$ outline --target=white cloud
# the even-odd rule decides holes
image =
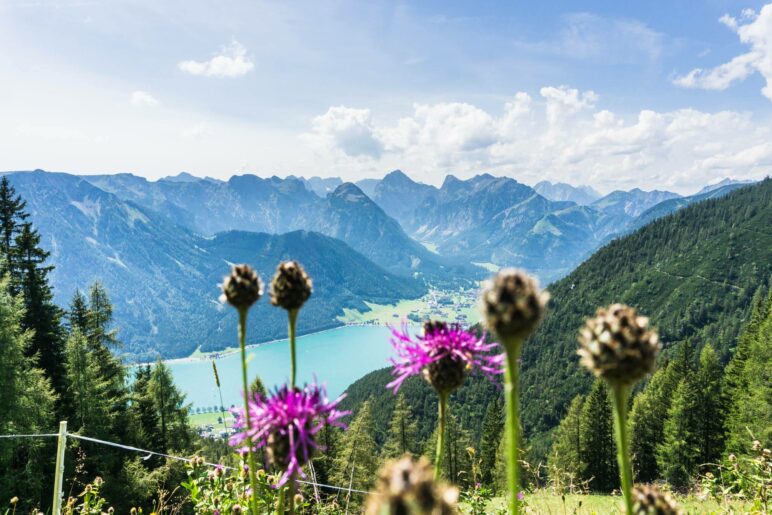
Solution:
[[[340,106],[329,108],[325,114],[315,117],[312,121],[312,133],[304,136],[317,148],[339,151],[350,157],[362,157],[367,156],[376,158],[380,156],[383,149],[383,145],[375,134],[368,109],[358,109]]]
[[[742,11],[741,21],[727,14],[721,17],[719,21],[737,33],[741,42],[750,46],[750,51],[737,56],[728,62],[709,69],[696,68],[685,75],[674,78],[673,83],[681,87],[714,90],[723,90],[729,87],[734,82],[743,80],[757,71],[766,80],[766,84],[761,93],[772,101],[772,3],[764,6],[757,15],[754,10],[746,9]]]
[[[178,68],[183,71],[192,75],[201,76],[223,78],[234,78],[244,76],[254,68],[254,64],[247,55],[245,47],[239,43],[234,39],[231,44],[221,49],[220,53],[216,55],[207,61],[201,61],[189,60],[178,63]]]
[[[160,105],[160,101],[153,96],[149,93],[141,90],[137,90],[132,93],[130,98],[130,102],[133,106],[142,107],[154,107]]]
[[[558,123],[566,117],[574,114],[585,108],[592,108],[598,99],[598,95],[592,91],[588,91],[580,93],[579,90],[570,88],[566,86],[558,87],[543,87],[540,91],[541,96],[546,99],[547,103],[546,109],[548,123],[553,124]]]
[[[600,98],[592,91],[546,86],[535,99],[522,91],[495,113],[467,103],[415,104],[410,115],[385,124],[374,123],[369,110],[336,107],[312,121],[312,131],[307,138],[324,144],[315,146],[338,156],[337,168],[355,173],[359,170],[380,170],[399,167],[408,171],[417,178],[431,182],[449,172],[462,176],[488,171],[532,183],[544,178],[592,185],[604,191],[641,186],[672,189],[686,194],[712,180],[726,177],[759,179],[772,172],[772,124],[755,121],[751,114],[732,111],[706,112],[690,109],[667,111],[642,110],[632,118],[596,106]],[[379,152],[366,152],[362,149],[377,148]]]

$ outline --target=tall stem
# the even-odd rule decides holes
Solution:
[[[615,415],[614,420],[617,449],[617,457],[621,480],[622,490],[626,508],[627,515],[633,515],[632,488],[632,471],[630,459],[628,438],[627,433],[627,410],[628,386],[621,384],[617,384],[612,386],[612,391]]]
[[[510,514],[520,514],[520,508],[518,496],[520,489],[519,460],[520,445],[519,426],[519,361],[522,344],[520,340],[514,339],[505,343],[506,352],[505,383],[504,389],[506,408],[506,447],[507,469],[507,483],[510,496],[509,502]]]
[[[244,401],[244,410],[247,434],[251,434],[251,420],[248,401],[249,395],[249,390],[246,355],[246,328],[248,309],[239,309],[239,340],[241,356],[242,370],[242,377]],[[250,504],[251,510],[254,515],[258,514],[257,507],[257,486],[255,472],[255,462],[252,442],[248,441],[248,451],[249,477],[252,494],[250,500]]]
[[[295,515],[295,503],[296,483],[296,479],[294,473],[290,479],[288,494],[289,510],[289,515]]]
[[[289,339],[290,349],[291,365],[290,386],[294,389],[296,382],[296,371],[297,367],[296,352],[296,322],[299,310],[295,309],[288,311],[289,325]]]
[[[285,488],[280,486],[279,491],[279,497],[277,503],[276,511],[276,515],[283,515],[285,510],[284,509]]]
[[[447,404],[448,392],[439,392],[439,427],[435,461],[434,478],[435,481],[439,480],[441,473],[443,453],[445,445],[446,417],[447,415]]]

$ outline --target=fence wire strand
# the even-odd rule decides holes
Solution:
[[[117,448],[131,452],[142,453],[146,455],[144,459],[146,459],[153,455],[188,463],[192,462],[192,458],[181,457],[139,448],[127,445],[103,440],[74,433],[66,432],[65,436],[80,440],[99,444]],[[313,486],[340,491],[363,494],[367,495],[372,492],[337,486],[318,483],[311,481],[297,480],[298,483]],[[35,434],[20,434],[0,435],[0,439],[23,438],[36,438],[59,437],[59,433],[39,433]],[[216,467],[232,471],[236,471],[239,469],[232,467],[214,463],[204,462],[203,464],[210,467]]]

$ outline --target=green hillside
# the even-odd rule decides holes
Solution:
[[[574,396],[587,391],[591,381],[590,375],[577,366],[576,334],[584,319],[599,306],[619,301],[629,304],[651,317],[653,325],[658,328],[666,351],[677,342],[688,341],[697,350],[708,341],[715,347],[723,363],[729,359],[749,310],[753,293],[772,275],[772,179],[757,184],[737,190],[722,198],[708,200],[684,208],[602,248],[568,276],[548,287],[552,297],[550,310],[541,327],[524,347],[522,384],[523,422],[527,434],[533,438],[557,425]]]

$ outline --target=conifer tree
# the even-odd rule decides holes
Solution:
[[[66,370],[68,415],[71,429],[75,431],[80,431],[91,436],[103,438],[109,435],[112,423],[108,396],[109,382],[101,376],[99,366],[96,362],[94,355],[89,352],[88,344],[84,335],[77,329],[71,333],[66,345]]]
[[[684,375],[690,373],[687,344],[681,344],[678,349],[674,360],[665,364],[655,372],[644,390],[635,397],[630,417],[631,451],[633,459],[633,469],[637,482],[652,482],[660,478],[660,471],[656,457],[656,448],[662,441],[665,421],[676,389]]]
[[[663,439],[657,447],[656,454],[659,469],[663,478],[676,489],[684,489],[688,487],[698,468],[699,449],[698,433],[699,425],[698,400],[699,390],[693,375],[689,374],[681,380],[675,392],[663,429]]]
[[[578,394],[573,400],[566,415],[554,433],[552,448],[548,460],[548,468],[551,474],[558,474],[562,476],[553,478],[556,482],[562,482],[568,478],[575,480],[579,479],[586,466],[582,461],[581,438],[580,428],[581,418],[584,402],[584,396]]]
[[[184,402],[185,396],[178,390],[173,381],[171,370],[159,359],[153,367],[149,379],[147,390],[152,400],[158,419],[158,437],[160,446],[166,450],[178,450],[187,448],[190,442],[190,432],[187,421],[188,409]]]
[[[35,367],[35,361],[28,357],[27,349],[31,344],[32,334],[21,327],[25,309],[20,299],[9,294],[8,275],[0,280],[0,351],[3,355],[0,370],[0,434],[17,434],[50,432],[53,425],[53,411],[55,396],[49,381],[41,370]],[[50,464],[44,452],[46,444],[43,440],[31,439],[17,440],[0,438],[0,499],[9,499],[14,496],[31,499],[41,499],[44,494],[48,496],[46,473]]]
[[[698,465],[717,463],[723,450],[724,438],[724,420],[726,410],[722,393],[722,369],[715,351],[711,344],[706,344],[701,352],[699,368],[696,379],[699,394],[697,401],[699,424],[697,438],[697,446],[700,451],[698,458]]]
[[[50,254],[40,247],[40,236],[30,223],[23,223],[16,239],[16,262],[14,266],[18,279],[18,293],[22,296],[25,306],[23,326],[34,331],[32,341],[28,351],[29,356],[37,356],[38,364],[50,379],[55,390],[61,394],[65,389],[64,369],[65,353],[65,338],[61,323],[62,311],[53,303],[53,295],[48,279],[48,275],[54,267],[44,264]]]
[[[757,439],[765,449],[772,447],[772,344],[772,288],[755,311],[754,316],[741,337],[741,343],[746,349],[741,363],[735,364],[734,370],[735,374],[731,400],[726,421],[726,451],[738,454],[749,454],[753,438]],[[730,364],[734,364],[737,355]]]
[[[165,450],[160,445],[156,437],[159,425],[159,418],[155,408],[155,404],[149,390],[149,386],[152,370],[149,365],[136,367],[134,380],[131,385],[130,395],[131,403],[130,411],[132,420],[135,426],[135,437],[139,445],[152,450],[161,451]]]
[[[392,416],[387,437],[383,447],[382,454],[383,458],[397,458],[407,453],[415,454],[417,450],[416,444],[417,425],[412,415],[410,408],[405,399],[404,393],[399,393]]]
[[[78,288],[74,294],[67,313],[68,324],[70,331],[78,330],[85,336],[88,330],[89,310],[88,303],[86,298]]]
[[[374,425],[371,402],[368,400],[363,404],[345,432],[340,437],[332,474],[333,484],[348,488],[350,484],[353,489],[368,490],[374,482],[375,476],[374,472],[378,469],[379,462],[376,444],[373,437],[374,431]]]
[[[441,476],[452,483],[463,484],[470,478],[472,465],[467,449],[473,447],[471,434],[461,426],[459,419],[451,413],[446,419],[446,437],[445,454],[442,460],[441,469]],[[437,440],[439,428],[439,422],[431,437],[425,444],[424,455],[429,456],[432,463],[435,461],[434,444]]]
[[[619,487],[619,477],[614,438],[611,405],[609,401],[609,392],[603,380],[597,378],[583,406],[580,421],[580,460],[584,465],[583,478],[588,480],[592,489],[599,492],[609,492]]]
[[[7,177],[0,177],[0,277],[10,274],[10,282],[5,286],[15,293],[14,287],[16,282],[15,267],[17,260],[16,240],[22,225],[29,216],[25,210],[26,204],[10,184]]]
[[[481,483],[488,485],[493,485],[497,453],[503,433],[504,423],[504,416],[502,403],[500,397],[497,395],[489,402],[483,422],[482,433],[480,439],[480,459]]]

